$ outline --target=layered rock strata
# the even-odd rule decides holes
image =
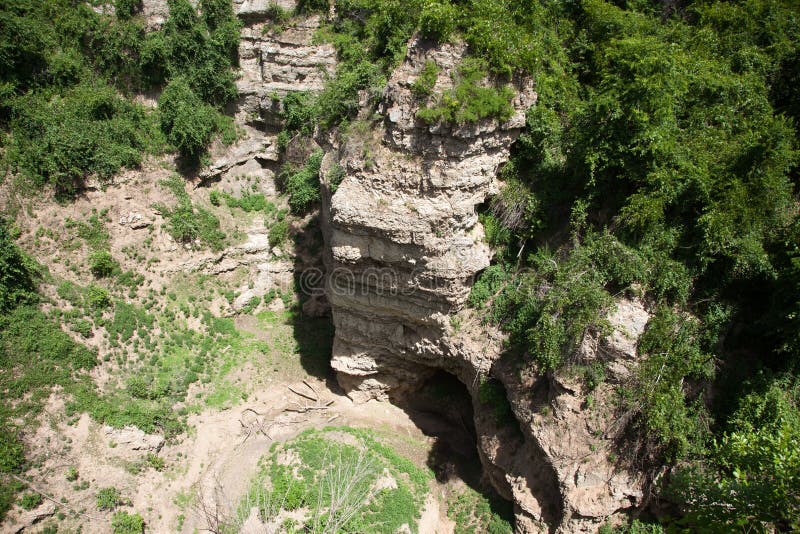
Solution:
[[[455,84],[452,76],[466,51],[464,45],[448,44],[436,48],[423,41],[411,40],[405,61],[394,71],[384,91],[375,117],[366,112],[337,138],[323,161],[323,219],[328,272],[327,291],[336,330],[332,359],[339,383],[354,400],[400,399],[412,393],[437,369],[449,372],[465,384],[472,395],[479,452],[487,478],[503,496],[514,501],[518,532],[593,532],[603,520],[642,502],[642,479],[608,460],[612,437],[606,427],[611,417],[611,384],[602,385],[595,393],[599,405],[586,407],[580,381],[548,375],[520,374],[513,365],[500,362],[502,335],[488,331],[473,314],[462,310],[476,274],[489,265],[492,253],[485,241],[475,208],[498,190],[497,173],[524,124],[526,110],[537,101],[531,80],[514,80],[513,116],[506,122],[486,119],[470,125],[426,124],[415,117],[423,102],[411,91],[426,62],[435,61],[440,72],[432,93],[439,94]],[[629,362],[617,365],[620,374],[633,365],[636,339],[648,317],[641,304],[630,301],[623,306],[622,320],[612,314],[613,336],[599,339],[588,336],[581,357],[583,361],[615,355]],[[498,420],[491,406],[481,403],[482,388],[497,379],[508,396],[516,424]]]

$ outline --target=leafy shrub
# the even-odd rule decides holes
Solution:
[[[23,509],[27,510],[31,510],[39,506],[43,501],[41,494],[33,492],[28,492],[23,495],[20,500],[20,505]]]
[[[423,68],[415,81],[412,85],[411,89],[413,94],[418,98],[423,98],[431,95],[439,74],[439,66],[433,61],[429,60],[424,63]]]
[[[216,190],[212,190],[209,194],[209,201],[213,206],[217,207],[221,205],[221,201],[223,197],[223,194]]]
[[[346,172],[344,168],[336,162],[335,162],[329,172],[327,178],[330,191],[331,194],[335,194],[342,182],[346,176]]]
[[[165,460],[157,455],[152,453],[148,453],[145,457],[145,462],[152,468],[157,471],[163,471],[166,466]]]
[[[231,0],[201,0],[199,5],[203,20],[208,28],[213,31],[231,20],[235,17]]]
[[[308,161],[304,167],[297,171],[285,173],[283,179],[283,188],[289,197],[289,204],[292,211],[297,214],[301,214],[307,211],[313,204],[319,200],[320,191],[319,178],[319,172],[323,155],[323,151],[317,151],[309,157]]]
[[[687,516],[683,524],[698,530],[733,529],[745,526],[767,531],[784,524],[790,530],[797,529],[800,506],[797,497],[797,489],[800,485],[800,455],[797,450],[797,441],[800,437],[800,419],[797,406],[798,388],[788,377],[771,382],[763,392],[753,392],[740,399],[739,406],[729,421],[729,429],[714,446],[706,462],[685,466],[672,481],[669,490],[670,496],[683,504]]]
[[[489,213],[485,214],[479,214],[479,220],[483,226],[486,240],[486,242],[495,247],[500,247],[508,245],[510,243],[512,236],[511,230],[496,217]]]
[[[79,334],[85,338],[91,337],[92,333],[93,326],[90,320],[83,319],[79,319],[72,322],[71,326],[72,330]]]
[[[159,107],[161,127],[167,137],[168,141],[178,149],[182,155],[195,161],[208,145],[217,129],[216,112],[196,95],[185,80],[180,78],[170,82],[164,90],[159,99]]]
[[[507,396],[505,388],[502,383],[495,379],[491,378],[482,377],[478,388],[479,398],[481,403],[492,408],[495,421],[498,425],[504,426],[517,423],[509,402]]]
[[[284,131],[291,133],[291,134],[300,133],[304,135],[309,135],[312,133],[314,117],[315,112],[313,98],[311,94],[306,92],[289,92],[283,99],[282,104],[284,124]]]
[[[138,513],[132,514],[122,511],[114,513],[112,517],[111,523],[113,534],[142,534],[144,531],[144,520]]]
[[[109,251],[104,250],[93,251],[89,256],[89,268],[91,272],[95,277],[99,278],[111,276],[118,269],[118,265],[111,255]]]
[[[289,234],[289,220],[283,219],[272,224],[268,233],[268,240],[271,247],[280,247],[287,241]]]
[[[246,314],[250,314],[254,309],[258,307],[262,300],[260,296],[254,296],[241,308],[241,313]]]
[[[91,285],[87,288],[86,295],[86,300],[89,307],[94,310],[101,310],[111,306],[111,299],[107,290],[101,287],[93,285]]]
[[[648,439],[655,439],[661,452],[671,461],[683,458],[692,448],[700,445],[704,433],[702,411],[692,398],[688,397],[683,387],[685,380],[710,378],[713,372],[710,355],[704,352],[701,343],[701,326],[696,319],[662,307],[651,320],[639,343],[639,351],[649,356],[639,365],[632,402],[641,409],[639,423]]]
[[[35,297],[35,283],[34,279],[36,270],[32,261],[24,255],[11,239],[6,222],[0,218],[0,312],[9,310],[23,303],[32,301]]]
[[[473,58],[466,58],[459,67],[455,87],[450,91],[443,93],[433,107],[422,106],[417,113],[417,117],[427,123],[448,122],[460,124],[472,123],[487,118],[496,118],[502,122],[509,119],[514,111],[510,103],[515,94],[512,88],[506,86],[494,87],[485,87],[481,85],[482,81],[488,74],[486,62]]]
[[[69,466],[66,473],[65,477],[67,481],[73,482],[77,480],[79,476],[78,469],[73,466]]]
[[[234,207],[239,208],[246,212],[261,211],[266,211],[268,201],[266,199],[262,193],[244,193],[238,199],[230,195],[223,193],[223,196],[228,206],[232,208]]]
[[[231,69],[231,65],[235,60],[233,53],[238,46],[239,34],[239,24],[232,12],[231,4],[216,0],[209,0],[201,4],[204,14],[202,19],[187,0],[168,0],[170,16],[165,23],[163,31],[168,55],[170,72],[185,78],[193,91],[205,102],[219,106],[231,101],[237,94]]]
[[[509,277],[502,265],[492,265],[482,272],[472,287],[468,301],[469,305],[478,309],[482,308],[489,300],[502,286]]]
[[[115,12],[116,16],[121,19],[128,19],[137,13],[141,8],[141,0],[114,0]]]
[[[112,510],[118,506],[124,504],[125,501],[117,488],[113,487],[107,487],[99,490],[96,495],[96,505],[99,510]]]
[[[350,67],[340,65],[336,77],[330,79],[326,84],[324,91],[316,97],[314,109],[315,116],[320,125],[327,128],[334,126],[344,119],[353,116],[359,108],[359,90],[371,89],[374,95],[378,94],[385,80],[378,64],[363,62]]]
[[[198,239],[213,250],[221,250],[224,244],[225,234],[221,232],[219,219],[206,209],[195,207],[185,190],[183,181],[178,175],[162,182],[178,199],[177,203],[172,209],[160,204],[159,208],[167,221],[167,230],[175,240],[184,243],[190,243]]]
[[[302,14],[306,13],[319,12],[326,12],[329,8],[329,3],[325,0],[298,0],[296,9],[297,13]]]
[[[422,35],[428,38],[437,40],[441,42],[447,41],[455,30],[458,17],[458,9],[447,0],[426,0],[423,5],[420,17],[419,24]]]
[[[15,112],[11,125],[14,135],[10,160],[37,184],[49,183],[62,193],[69,194],[75,191],[88,175],[95,174],[102,179],[107,179],[124,167],[132,168],[139,165],[142,154],[149,148],[152,129],[152,123],[142,108],[119,97],[110,87],[85,83],[70,89],[57,96],[47,92],[32,92],[13,101]]]

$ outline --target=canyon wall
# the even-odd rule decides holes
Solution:
[[[508,159],[510,149],[524,125],[526,110],[537,102],[533,79],[514,79],[513,117],[503,123],[488,118],[467,126],[428,125],[415,117],[423,102],[411,90],[426,62],[434,61],[440,70],[433,94],[449,89],[466,48],[456,43],[434,46],[425,41],[411,40],[406,59],[392,74],[375,113],[367,109],[346,131],[326,137],[330,145],[323,162],[323,222],[328,273],[327,291],[336,331],[331,363],[340,384],[356,402],[374,398],[404,401],[437,369],[454,374],[467,388],[472,396],[479,451],[485,475],[502,496],[514,501],[517,532],[593,532],[606,520],[642,504],[644,479],[614,458],[613,387],[636,363],[636,340],[649,316],[640,302],[624,300],[609,318],[614,333],[603,338],[588,333],[579,358],[586,363],[598,357],[611,361],[609,379],[592,393],[593,404],[588,407],[581,379],[522,370],[502,358],[503,336],[487,326],[465,305],[474,277],[491,263],[492,252],[486,241],[475,209],[498,191],[497,171]],[[515,421],[499,420],[494,406],[480,400],[488,383],[506,393]]]

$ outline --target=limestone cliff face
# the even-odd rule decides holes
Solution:
[[[524,123],[525,111],[537,101],[531,80],[515,80],[514,116],[505,123],[487,119],[471,126],[428,125],[415,118],[421,104],[410,89],[427,60],[441,67],[434,94],[453,85],[450,76],[466,51],[462,45],[447,44],[435,48],[422,41],[411,40],[405,61],[394,71],[382,95],[376,116],[363,116],[335,141],[323,160],[323,220],[329,276],[327,286],[336,332],[331,363],[339,382],[354,400],[398,398],[411,394],[437,368],[451,373],[467,386],[473,400],[479,451],[486,475],[501,494],[515,502],[517,531],[594,532],[602,520],[641,503],[643,479],[608,460],[614,433],[608,430],[613,408],[608,402],[615,376],[593,393],[597,401],[588,408],[579,381],[561,377],[519,373],[512,365],[500,362],[502,335],[488,330],[471,311],[462,310],[475,275],[490,264],[492,252],[485,242],[475,208],[498,190],[496,175]],[[610,318],[615,333],[604,339],[586,338],[581,359],[602,358],[627,361],[612,367],[622,374],[634,363],[636,338],[649,317],[639,302],[626,302]],[[481,384],[494,378],[503,384],[519,427],[498,422],[490,407],[480,402]]]
[[[418,362],[460,373],[449,348],[442,345],[451,312],[460,308],[468,295],[473,275],[488,266],[492,253],[483,240],[483,232],[475,209],[496,187],[494,178],[524,123],[524,112],[536,99],[530,83],[520,82],[512,119],[502,124],[490,119],[466,127],[428,126],[414,117],[420,105],[410,89],[426,60],[436,61],[442,72],[433,91],[440,91],[453,83],[444,73],[453,72],[465,51],[463,46],[449,45],[427,50],[421,42],[412,41],[406,60],[391,76],[380,102],[377,122],[370,117],[349,127],[343,146],[327,154],[323,167],[327,176],[342,172],[345,177],[324,208],[330,252],[330,277],[328,297],[332,305],[337,332],[332,364],[354,397],[383,397],[399,388],[413,388],[420,375]],[[413,370],[401,379],[396,373],[383,375],[380,363],[388,360],[395,368],[413,360]],[[459,377],[473,379],[478,369]]]

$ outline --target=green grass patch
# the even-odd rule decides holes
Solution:
[[[282,510],[302,511],[302,519],[298,520],[297,528],[319,531],[326,528],[346,531],[392,533],[405,523],[416,533],[421,509],[429,490],[428,484],[432,479],[431,472],[420,468],[385,445],[372,432],[343,427],[321,430],[307,430],[291,441],[274,446],[269,454],[259,461],[260,469],[245,497],[240,501],[234,522],[228,527],[235,529],[255,505],[264,518],[272,518]],[[381,479],[387,484],[375,484]]]

